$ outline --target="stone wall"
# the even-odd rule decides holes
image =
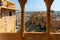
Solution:
[[[12,15],[14,16],[8,16],[4,18],[0,19],[0,33],[3,32],[15,32],[16,30],[16,16]]]
[[[20,40],[21,38],[20,37],[20,33],[0,33],[0,40]]]

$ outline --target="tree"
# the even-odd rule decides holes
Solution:
[[[50,10],[51,13],[54,13],[54,10]]]

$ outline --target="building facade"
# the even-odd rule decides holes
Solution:
[[[14,3],[10,2],[7,0],[1,0],[1,1],[0,5],[1,3],[0,10],[0,32],[15,32],[16,30],[16,15],[15,14],[16,8]]]

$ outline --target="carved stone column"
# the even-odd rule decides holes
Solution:
[[[45,4],[46,4],[47,12],[46,17],[47,15],[46,22],[46,40],[50,40],[50,9],[52,4],[54,0],[44,0]]]
[[[21,31],[20,32],[22,40],[24,40],[24,36],[23,38],[24,32],[24,11],[25,5],[27,1],[28,0],[18,0],[20,4],[21,8]]]

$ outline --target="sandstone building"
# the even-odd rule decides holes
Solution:
[[[15,13],[16,9],[15,4],[11,2],[8,1],[10,0],[1,0],[0,5],[0,32],[15,32],[16,30],[16,17]]]

